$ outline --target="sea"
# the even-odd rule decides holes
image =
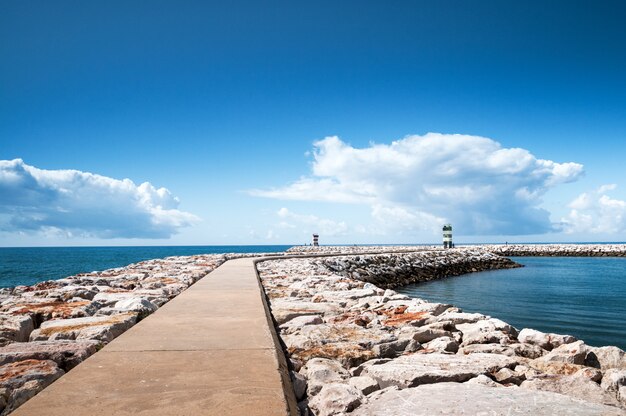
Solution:
[[[519,329],[533,328],[541,331],[573,335],[592,346],[615,345],[626,350],[626,326],[623,321],[626,316],[626,258],[596,257],[511,257],[514,261],[523,264],[523,268],[488,271],[410,285],[396,290],[401,293],[431,301],[452,304],[468,312],[478,312],[502,319]],[[51,247],[25,248],[0,248],[0,287],[10,287],[18,285],[30,285],[46,280],[62,278],[75,274],[123,266],[148,259],[199,254],[242,253],[260,253],[281,252],[291,247],[283,245],[262,246],[160,246],[138,247]]]
[[[38,247],[0,248],[0,287],[11,287],[19,285],[31,285],[42,281],[62,278],[79,273],[103,270],[122,266],[146,260],[162,258],[172,256],[184,256],[202,254],[242,253],[260,253],[283,252],[292,246],[285,245],[249,245],[245,246],[139,246],[93,247]]]
[[[626,258],[614,257],[510,257],[515,261],[526,266],[522,268],[486,271],[415,284],[396,289],[400,293],[434,302],[447,303],[460,307],[466,312],[478,312],[498,318],[520,329],[531,328],[545,332],[572,335],[592,346],[615,345],[626,350],[626,327],[624,319],[626,315]]]

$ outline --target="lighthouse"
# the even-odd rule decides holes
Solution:
[[[313,246],[318,246],[319,244],[319,235],[317,234],[313,234],[312,236]]]
[[[444,249],[451,248],[453,248],[452,237],[452,228],[451,224],[445,224],[443,227],[443,245]]]

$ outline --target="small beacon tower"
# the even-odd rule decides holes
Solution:
[[[445,224],[443,227],[443,245],[444,249],[451,248],[453,248],[452,237],[452,228],[451,224]]]
[[[313,242],[313,246],[319,246],[319,240],[318,242],[319,236],[318,234],[313,234],[312,236]]]

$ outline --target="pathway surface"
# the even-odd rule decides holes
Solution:
[[[267,316],[266,307],[252,259],[237,259],[228,261],[55,382],[15,411],[15,416],[36,415],[254,415],[287,415],[296,413],[294,404],[284,388],[286,370],[280,348],[277,344],[273,327]]]

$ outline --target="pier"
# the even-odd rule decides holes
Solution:
[[[283,388],[288,373],[265,302],[252,259],[247,258],[228,261],[148,317],[127,331],[16,410],[13,415],[20,416],[45,414],[49,416],[64,415],[213,415],[241,414],[252,415],[296,415],[295,400],[290,396],[292,389]]]

